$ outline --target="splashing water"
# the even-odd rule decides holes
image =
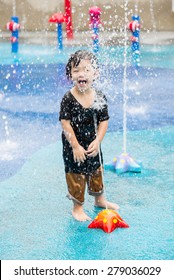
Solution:
[[[127,88],[127,48],[128,50],[127,41],[127,26],[128,20],[127,15],[128,5],[128,1],[125,1],[125,18],[124,35],[124,61],[123,66],[124,64],[123,82],[123,152],[126,153],[126,149],[127,133],[127,117],[126,113],[127,107],[127,94],[126,96]]]
[[[96,137],[97,138],[98,138],[97,131],[97,118],[95,114],[95,112],[93,116],[95,129]],[[104,192],[106,193],[106,188],[104,182],[104,174],[103,169],[102,167],[101,173],[103,185]],[[102,166],[102,160],[101,156],[100,143],[98,147],[99,158],[100,166]],[[105,205],[105,209],[109,208],[107,206],[107,202]]]
[[[9,129],[7,117],[6,115],[3,115],[2,118],[4,122],[4,126],[6,139],[6,143],[9,143]]]
[[[151,19],[152,27],[152,31],[154,35],[154,40],[155,38],[154,43],[155,41],[154,45],[155,49],[156,47],[157,34],[156,29],[156,22],[154,14],[154,1],[152,0],[150,0],[150,11]]]
[[[13,13],[12,11],[13,16],[16,16],[16,0],[13,0],[13,4],[12,7]]]
[[[106,104],[106,102],[101,95],[97,94],[99,95],[96,95],[94,102],[92,106],[93,109],[96,110],[94,109],[98,110],[102,110],[102,109]]]

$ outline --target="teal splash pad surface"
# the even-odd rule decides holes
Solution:
[[[49,43],[46,45],[37,45],[23,44],[19,44],[19,50],[17,54],[11,53],[11,43],[0,43],[0,53],[2,54],[0,58],[0,64],[4,65],[19,64],[42,64],[66,63],[69,56],[76,51],[80,49],[87,49],[93,51],[91,44],[88,46],[65,46],[62,51],[57,48],[59,47],[49,45]],[[144,67],[150,67],[169,68],[174,69],[174,45],[140,45],[140,65]],[[97,54],[100,63],[103,63],[116,66],[123,64],[124,60],[124,46],[102,46]],[[132,65],[132,55],[131,44],[127,49],[127,65]]]
[[[145,130],[129,131],[127,135],[127,151],[135,158],[142,161],[143,165],[142,172],[138,174],[125,173],[119,176],[106,170],[104,176],[107,199],[114,201],[120,205],[119,215],[130,225],[129,229],[117,229],[110,234],[96,229],[88,229],[89,222],[80,223],[74,220],[71,215],[72,202],[66,199],[66,185],[64,177],[64,169],[61,155],[62,151],[61,142],[51,144],[41,149],[29,158],[18,173],[0,184],[1,192],[1,202],[0,206],[1,216],[1,226],[0,255],[1,259],[43,259],[78,260],[100,259],[105,260],[111,259],[116,260],[142,260],[159,259],[168,260],[174,258],[174,241],[173,220],[174,212],[173,197],[174,193],[173,184],[173,162],[172,153],[173,149],[174,129],[173,125],[160,128]],[[122,145],[122,133],[108,132],[103,143],[104,162],[112,160],[115,156],[121,153]],[[93,207],[93,198],[86,194],[85,211],[93,219],[101,209]]]

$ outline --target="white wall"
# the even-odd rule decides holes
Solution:
[[[64,0],[0,0],[0,30],[5,30],[6,23],[8,22],[13,13],[14,2],[16,6],[16,14],[19,18],[21,25],[24,30],[55,30],[55,25],[48,24],[48,19],[53,13],[60,12],[64,12]],[[73,26],[76,31],[83,30],[88,30],[89,26],[89,15],[88,13],[89,7],[96,5],[102,9],[102,14],[101,18],[104,23],[104,28],[108,31],[116,30],[120,31],[124,24],[124,8],[125,0],[72,0]],[[128,4],[128,16],[130,20],[135,10],[135,4],[137,4],[142,26],[142,30],[152,30],[155,24],[156,30],[167,31],[174,31],[174,14],[172,10],[174,0],[127,0]],[[152,23],[152,14],[149,7],[153,7],[153,15],[156,23]]]

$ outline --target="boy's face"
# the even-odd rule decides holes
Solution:
[[[74,85],[78,87],[79,91],[83,93],[91,87],[97,75],[97,69],[92,65],[90,60],[82,59],[79,64],[78,66],[72,66],[71,75],[72,80],[74,83]]]

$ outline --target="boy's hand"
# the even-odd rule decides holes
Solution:
[[[80,163],[85,161],[86,159],[86,151],[81,145],[77,145],[79,146],[73,148],[73,151],[74,161]]]
[[[99,152],[99,141],[97,138],[93,141],[92,141],[87,150],[87,155],[90,157],[95,157]]]

